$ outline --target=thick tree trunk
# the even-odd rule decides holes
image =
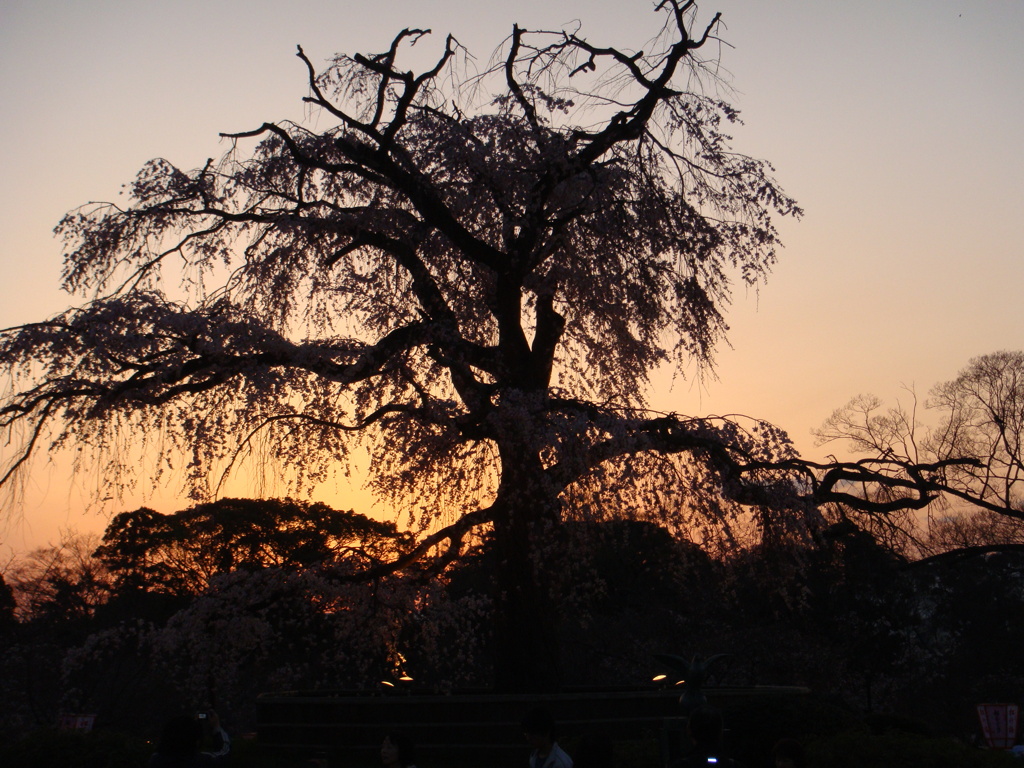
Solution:
[[[523,472],[521,467],[505,474],[499,496],[498,513],[495,518],[495,552],[496,556],[494,645],[495,687],[500,692],[541,692],[558,690],[561,682],[558,614],[549,575],[557,568],[557,561],[567,555],[558,544],[559,507],[558,498],[547,498],[540,477],[540,466],[533,467],[533,472]]]

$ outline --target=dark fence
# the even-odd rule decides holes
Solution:
[[[257,709],[259,742],[268,748],[294,755],[325,755],[340,763],[374,764],[385,731],[406,733],[416,744],[424,763],[440,765],[483,763],[498,766],[523,764],[528,751],[519,724],[523,716],[533,707],[542,706],[552,714],[559,726],[558,740],[571,750],[615,743],[645,744],[656,753],[665,749],[665,738],[677,739],[684,722],[678,705],[679,689],[578,691],[543,695],[463,693],[448,695],[388,695],[293,692],[261,695]],[[711,704],[720,707],[737,698],[802,694],[806,689],[783,687],[736,688],[707,690]]]

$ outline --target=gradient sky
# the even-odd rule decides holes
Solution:
[[[952,378],[972,357],[1001,349],[1024,349],[1020,296],[1024,276],[1024,0],[862,0],[842,3],[817,0],[703,0],[700,18],[723,12],[721,59],[746,125],[733,131],[737,150],[773,161],[780,181],[807,211],[803,222],[782,224],[786,248],[768,283],[757,294],[738,289],[730,315],[732,346],[720,349],[716,380],[658,380],[650,398],[655,407],[693,415],[743,413],[768,419],[787,429],[805,455],[822,456],[809,432],[853,395],[870,391],[892,401],[906,384],[923,396],[933,384]],[[43,319],[78,301],[58,291],[60,248],[50,232],[65,211],[91,200],[111,200],[145,161],[158,155],[189,169],[224,151],[218,132],[253,129],[266,120],[302,117],[306,73],[293,52],[299,43],[315,63],[337,52],[380,51],[403,26],[431,27],[438,47],[450,31],[484,64],[515,22],[530,28],[559,28],[577,18],[591,42],[641,48],[661,23],[648,0],[583,1],[399,0],[372,3],[349,0],[170,0],[158,3],[121,0],[3,0],[0,17],[0,327]],[[66,469],[40,462],[26,490],[25,504],[0,520],[0,555],[56,540],[60,528],[102,530],[107,518],[85,510],[88,481],[70,482]],[[170,490],[148,502],[163,512],[184,507]],[[372,513],[361,496],[341,496],[336,505]]]

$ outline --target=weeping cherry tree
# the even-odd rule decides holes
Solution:
[[[9,441],[0,478],[9,485],[39,452],[73,447],[81,460],[95,460],[108,489],[180,476],[194,500],[210,499],[230,472],[248,460],[287,480],[290,492],[302,494],[349,465],[356,445],[369,450],[371,489],[412,518],[419,544],[384,568],[436,572],[457,557],[470,531],[490,531],[496,552],[495,582],[497,685],[531,690],[558,685],[557,616],[543,573],[569,554],[559,544],[559,527],[570,515],[655,514],[665,524],[729,532],[742,521],[767,538],[804,528],[821,502],[850,497],[850,481],[868,480],[909,490],[900,503],[907,507],[928,503],[927,470],[802,462],[780,430],[756,420],[687,417],[650,411],[644,395],[655,370],[707,370],[726,330],[724,315],[734,285],[760,286],[777,257],[777,217],[800,216],[799,206],[776,184],[770,164],[736,152],[726,131],[737,119],[704,52],[719,29],[719,16],[703,18],[694,2],[663,0],[654,8],[664,24],[643,50],[598,45],[575,31],[533,31],[516,26],[486,68],[470,75],[465,50],[450,36],[420,70],[405,67],[411,46],[428,44],[428,30],[402,29],[383,53],[335,57],[321,73],[300,47],[297,54],[308,76],[309,123],[270,122],[227,136],[228,153],[189,172],[159,158],[144,165],[121,203],[91,204],[67,214],[56,230],[66,246],[62,285],[85,303],[52,319],[2,332],[0,362],[10,381],[0,413]],[[139,450],[153,461],[147,477],[137,477]]]

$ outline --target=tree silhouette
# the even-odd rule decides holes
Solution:
[[[64,534],[58,544],[38,548],[14,563],[6,577],[15,598],[17,617],[21,620],[42,619],[50,623],[84,624],[108,598],[110,590],[110,578],[104,563],[92,555],[98,542],[95,536],[69,532]]]
[[[934,386],[927,406],[941,413],[941,424],[930,434],[927,448],[937,457],[970,456],[978,459],[978,465],[951,467],[948,484],[956,498],[966,499],[988,511],[1024,519],[1024,369],[1024,351],[1002,351],[973,358],[954,380]]]
[[[928,478],[951,513],[930,523],[926,540],[914,543],[919,555],[949,561],[1000,550],[1020,550],[1020,528],[1024,513],[1024,353],[1003,351],[972,358],[954,379],[934,385],[923,405],[934,417],[931,424],[921,424],[916,394],[911,408],[899,403],[888,408],[876,395],[859,395],[834,412],[817,432],[819,442],[844,441],[863,457],[861,463],[877,461],[896,462],[908,465],[927,461],[934,468]],[[916,528],[916,518],[910,516],[902,520],[885,519],[883,525],[897,525],[906,533]],[[875,501],[897,502],[907,491],[890,486]]]
[[[274,567],[295,570],[316,566],[338,565],[346,557],[358,565],[374,565],[394,558],[408,542],[392,523],[376,521],[350,511],[339,511],[321,503],[306,503],[288,499],[221,499],[166,515],[144,507],[116,515],[107,528],[95,555],[107,566],[118,591],[141,589],[177,595],[197,595],[209,586],[211,577],[241,568]]]
[[[664,0],[656,5],[665,25],[643,51],[593,44],[576,32],[514,29],[489,68],[469,75],[463,47],[449,36],[433,64],[416,73],[401,62],[429,31],[405,28],[382,54],[336,57],[320,75],[301,47],[297,54],[308,72],[310,124],[270,123],[229,137],[226,156],[188,173],[159,158],[143,167],[121,204],[91,204],[68,214],[57,228],[66,245],[63,285],[91,300],[49,321],[11,329],[0,339],[0,363],[13,382],[0,412],[0,424],[20,438],[0,477],[10,482],[38,449],[76,446],[81,461],[100,456],[102,476],[115,488],[132,482],[139,465],[126,445],[153,452],[156,481],[178,469],[179,456],[192,497],[205,500],[236,463],[254,454],[270,472],[288,473],[294,494],[304,491],[347,463],[354,440],[370,446],[373,489],[420,521],[419,544],[387,567],[399,568],[426,557],[435,569],[457,557],[466,532],[481,526],[494,529],[499,685],[509,689],[557,685],[556,614],[536,564],[572,556],[559,547],[558,525],[569,514],[601,516],[612,493],[620,510],[658,509],[718,530],[749,519],[762,536],[801,530],[819,502],[847,498],[849,482],[873,480],[908,490],[892,509],[927,504],[929,467],[809,464],[795,456],[784,433],[760,421],[651,413],[644,392],[655,369],[711,365],[734,281],[757,286],[775,261],[778,239],[772,218],[801,212],[773,179],[771,165],[735,152],[725,131],[738,113],[716,95],[715,68],[701,54],[718,29],[719,16],[699,21],[696,3]]]

